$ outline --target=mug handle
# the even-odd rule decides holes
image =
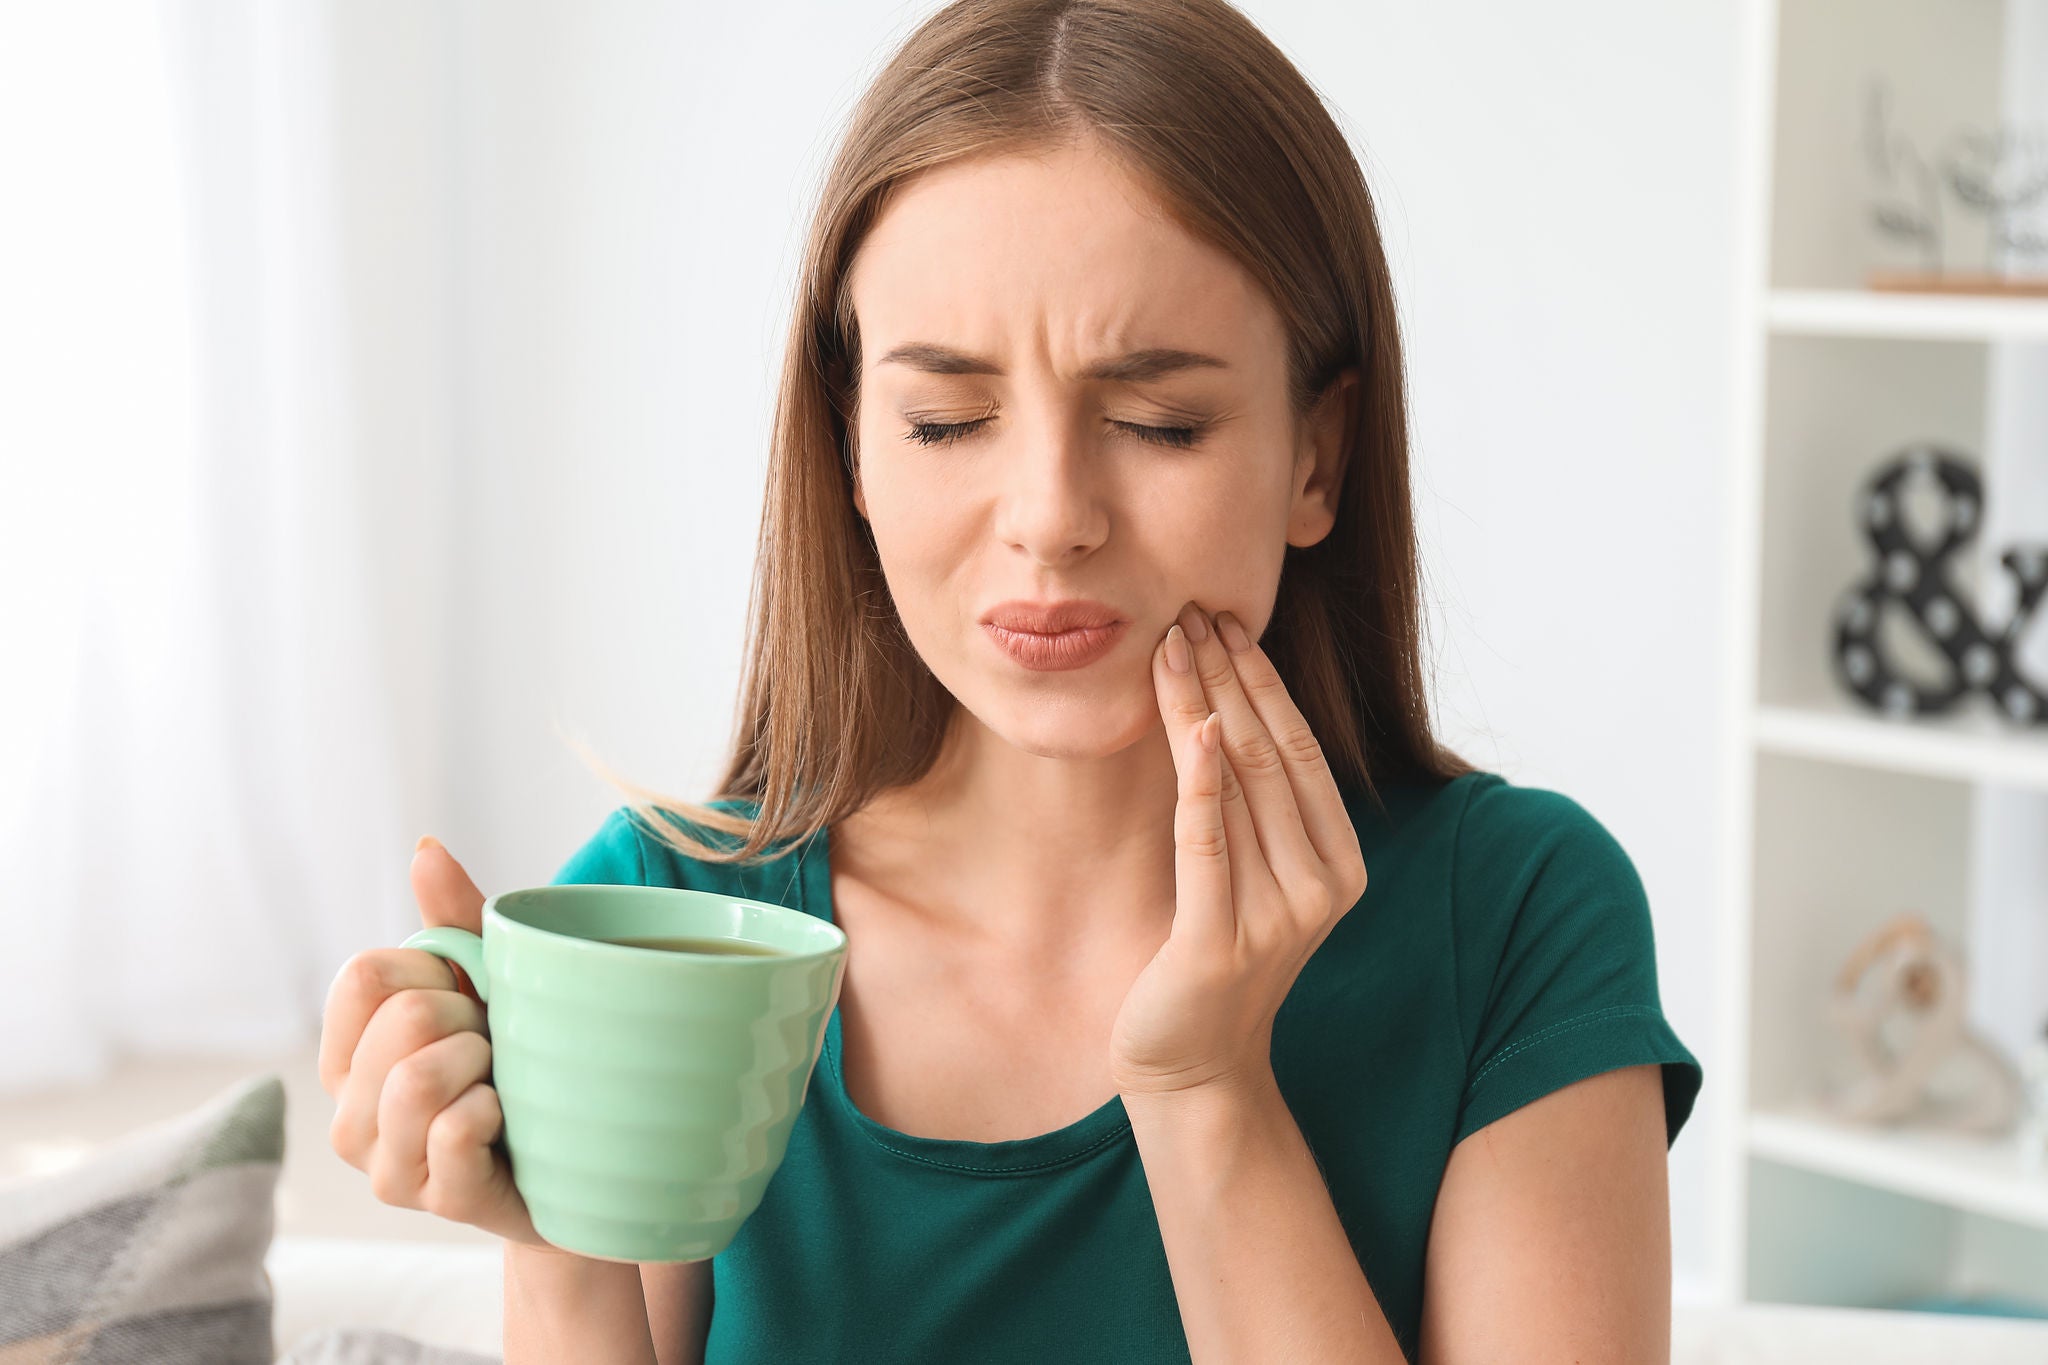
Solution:
[[[414,932],[399,947],[421,949],[459,965],[468,976],[481,1002],[488,1004],[490,991],[488,978],[485,971],[481,937],[467,930],[453,926],[434,926]]]

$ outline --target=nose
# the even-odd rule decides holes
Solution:
[[[997,532],[1007,544],[1046,565],[1060,565],[1085,556],[1103,541],[1109,528],[1109,511],[1101,486],[1103,475],[1098,455],[1084,435],[1070,423],[1051,423],[1021,438],[1014,456],[1006,452],[1002,464],[1009,476],[999,506]]]

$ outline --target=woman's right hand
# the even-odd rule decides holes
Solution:
[[[503,1121],[497,1093],[489,1083],[491,1051],[483,1006],[459,967],[421,949],[382,947],[360,951],[345,962],[330,987],[324,1011],[319,1060],[321,1086],[337,1103],[329,1140],[340,1157],[369,1176],[372,1192],[381,1202],[476,1226],[514,1243],[571,1255],[540,1237],[512,1180],[508,1157],[497,1144]],[[409,877],[425,926],[455,925],[480,935],[484,896],[439,841],[424,837],[416,848]]]

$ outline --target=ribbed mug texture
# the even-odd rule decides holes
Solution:
[[[560,1247],[596,1258],[639,1262],[703,1259],[723,1249],[759,1203],[784,1154],[844,976],[845,936],[837,927],[785,907],[672,888],[558,885],[502,894],[485,906],[478,991],[485,998],[495,1086],[504,1116],[503,1140],[516,1184],[541,1235]],[[597,942],[601,938],[664,935],[734,936],[776,946],[785,956],[695,955]],[[475,935],[446,927],[422,931],[406,943],[458,960],[477,955]]]

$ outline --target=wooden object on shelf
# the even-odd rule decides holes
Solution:
[[[1837,974],[1831,1004],[1831,1017],[1851,1042],[1861,1072],[1827,1102],[1840,1118],[1872,1124],[1913,1120],[1925,1126],[1994,1134],[2010,1133],[2019,1112],[2020,1080],[2010,1061],[1968,1027],[1965,1020],[1966,974],[1961,960],[1920,916],[1904,913],[1860,942]],[[1976,1073],[1976,1082],[1957,1100],[1935,1103],[1936,1073],[1960,1061]],[[1901,1020],[1910,1028],[1910,1040],[1896,1047],[1886,1033]],[[1878,984],[1874,993],[1864,988],[1872,979]]]
[[[2048,297],[2048,278],[2011,277],[1986,274],[1904,272],[1873,269],[1866,275],[1866,287],[1875,291],[1897,293],[1952,294],[2010,297]]]

